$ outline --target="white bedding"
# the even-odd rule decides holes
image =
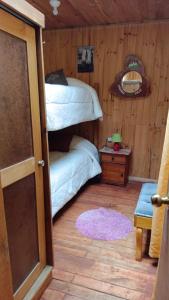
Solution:
[[[46,100],[47,122],[47,127],[48,131],[52,131],[61,129],[78,123],[97,119],[102,118],[103,114],[100,105],[98,97],[96,92],[93,88],[79,80],[71,78],[67,78],[69,86],[49,84],[45,84]]]
[[[101,168],[99,164],[99,159],[97,150],[93,144],[86,140],[77,136],[74,136],[71,143],[70,147],[70,151],[68,153],[58,152],[50,152],[50,184],[51,188],[52,210],[52,217],[66,204],[89,179],[101,173]]]

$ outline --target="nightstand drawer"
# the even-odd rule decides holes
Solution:
[[[110,162],[120,164],[126,164],[127,160],[127,157],[123,155],[110,154],[106,153],[101,153],[101,161],[104,162]]]
[[[116,164],[114,164],[107,162],[103,162],[102,165],[102,180],[103,182],[119,184],[124,185],[125,181],[125,166]]]
[[[128,181],[129,167],[130,160],[131,154],[131,150],[129,149],[121,149],[117,152],[110,148],[105,146],[99,151],[100,153],[100,157],[102,170],[102,174],[101,179],[102,177],[102,182],[106,183],[119,185],[122,186],[126,185]]]

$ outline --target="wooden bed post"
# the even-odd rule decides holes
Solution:
[[[98,149],[99,145],[99,121],[98,119],[94,121],[93,121],[92,125],[93,124],[92,128],[93,126],[92,130],[93,128],[93,142]],[[95,82],[93,85],[93,87],[96,91],[99,99],[100,101],[100,86],[98,82]]]

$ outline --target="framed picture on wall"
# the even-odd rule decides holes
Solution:
[[[82,46],[84,47],[79,47],[77,50],[77,68],[79,73],[89,72],[93,72],[94,71],[93,58],[94,47],[92,46]]]

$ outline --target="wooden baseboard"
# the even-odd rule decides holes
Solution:
[[[157,183],[157,180],[148,178],[143,178],[139,177],[129,176],[128,180],[129,178],[129,181],[144,182],[148,182]]]
[[[23,300],[36,300],[40,299],[40,298],[44,291],[46,289],[52,278],[52,267],[50,266],[46,266],[40,275],[31,288],[24,298]]]

